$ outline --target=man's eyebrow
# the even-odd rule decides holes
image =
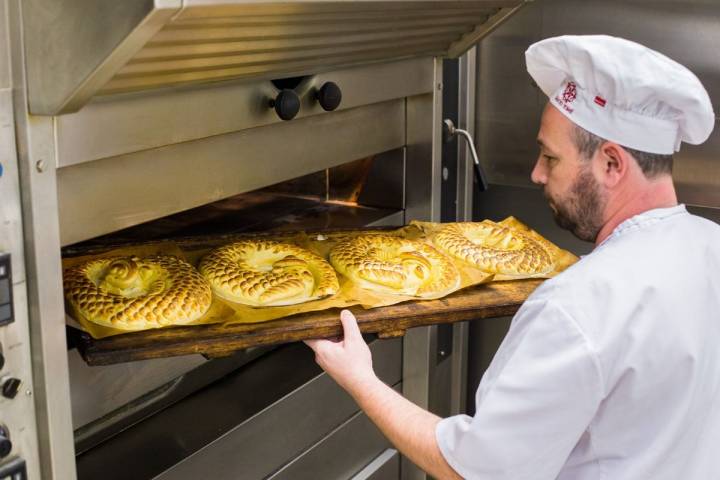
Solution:
[[[540,147],[545,150],[549,153],[556,155],[554,151],[550,148],[539,138],[537,138],[537,142]]]

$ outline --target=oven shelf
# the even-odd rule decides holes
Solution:
[[[168,328],[129,333],[95,340],[84,332],[78,333],[77,346],[81,354],[89,365],[106,365],[125,362],[192,354],[202,354],[208,357],[223,357],[245,348],[289,343],[307,339],[335,337],[342,334],[338,308],[324,311],[305,313],[263,323],[247,324],[214,324]],[[403,336],[408,329],[415,327],[513,315],[525,300],[543,280],[531,279],[514,281],[494,282],[465,289],[438,300],[412,301],[390,306],[364,310],[360,307],[349,308],[356,315],[362,333],[374,333],[383,338]]]

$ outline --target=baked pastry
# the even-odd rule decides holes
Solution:
[[[336,273],[323,258],[307,250],[291,244],[264,240],[244,240],[217,248],[202,260],[199,269],[202,274],[209,282],[215,294],[223,299],[252,306],[278,306],[298,304],[335,294],[339,289]]]
[[[190,323],[206,313],[212,303],[212,293],[208,284],[191,265],[174,256],[152,256],[141,258],[128,256],[94,259],[64,270],[64,289],[66,299],[75,313],[92,322],[109,327],[126,330],[137,330]]]
[[[542,244],[526,234],[514,229],[503,226],[488,220],[480,222],[467,222],[451,223],[443,226],[433,238],[433,243],[444,252],[468,264],[490,273],[520,276],[540,274],[544,274],[553,270],[554,264],[551,255]]]
[[[363,288],[380,292],[420,297],[441,297],[455,290],[460,284],[460,276],[457,269],[450,260],[431,246],[421,242],[388,235],[366,235],[354,237],[339,243],[330,251],[330,261],[337,271],[344,275]]]

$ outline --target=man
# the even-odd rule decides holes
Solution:
[[[678,63],[634,42],[603,36],[569,36],[543,40],[526,51],[527,70],[550,99],[542,117],[538,139],[540,154],[530,178],[543,188],[558,223],[582,239],[595,242],[595,250],[561,274],[540,286],[523,304],[478,388],[474,418],[462,415],[442,420],[410,403],[377,379],[372,370],[370,354],[349,311],[341,314],[345,335],[343,341],[309,340],[319,364],[348,391],[397,448],[433,477],[484,479],[720,479],[720,249],[720,226],[690,214],[678,203],[671,178],[672,156],[682,141],[701,144],[711,133],[715,118],[706,91],[694,75]]]

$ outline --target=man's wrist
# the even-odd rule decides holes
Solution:
[[[360,379],[358,379],[347,389],[351,396],[355,399],[357,403],[361,405],[365,402],[377,396],[378,392],[382,391],[383,389],[388,388],[386,384],[376,376],[374,372]]]

